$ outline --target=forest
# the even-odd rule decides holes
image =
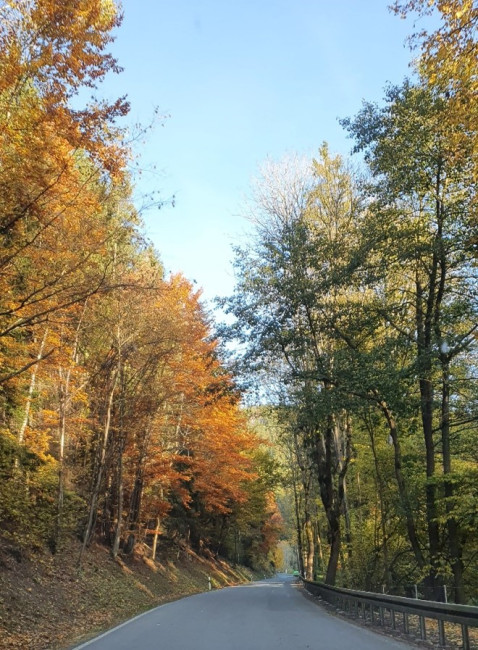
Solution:
[[[113,0],[13,0],[0,4],[0,547],[25,556],[41,551],[59,556],[72,538],[79,542],[78,563],[80,567],[93,540],[107,547],[113,558],[130,556],[138,546],[149,547],[153,560],[158,546],[185,547],[265,572],[285,567],[277,546],[281,539],[296,549],[296,568],[307,578],[359,589],[407,595],[414,584],[425,598],[473,604],[478,600],[478,369],[477,37],[478,8],[473,0],[397,0],[391,8],[399,17],[434,14],[438,27],[412,35],[415,60],[412,78],[386,88],[382,104],[364,102],[358,114],[341,120],[354,150],[349,158],[333,153],[324,142],[313,161],[292,155],[264,164],[255,182],[247,215],[255,227],[249,242],[235,249],[236,290],[218,303],[229,319],[217,325],[191,281],[165,272],[160,255],[144,235],[142,217],[133,200],[134,141],[122,123],[130,108],[125,97],[109,102],[97,90],[104,78],[122,70],[108,49],[122,16]]]
[[[461,603],[474,603],[478,596],[477,340],[478,336],[477,199],[478,51],[477,44],[478,6],[472,2],[395,2],[396,14],[432,14],[441,18],[437,31],[416,34],[412,41],[418,53],[415,78],[387,87],[382,103],[364,102],[359,113],[340,122],[353,142],[352,158],[334,155],[324,143],[313,161],[290,155],[279,162],[267,162],[256,180],[248,212],[255,231],[248,243],[236,249],[236,294],[221,303],[236,321],[223,332],[244,351],[236,360],[237,371],[251,390],[250,377],[258,377],[256,398],[266,409],[287,473],[295,520],[301,574],[351,588],[413,596]]]
[[[166,276],[157,253],[143,236],[141,217],[133,205],[130,169],[133,153],[126,130],[119,124],[130,108],[123,97],[110,104],[96,97],[98,85],[106,75],[120,72],[118,64],[107,52],[113,30],[120,25],[120,15],[113,3],[102,0],[70,2],[17,0],[0,4],[0,201],[1,205],[0,408],[0,515],[2,544],[27,554],[44,548],[59,554],[72,536],[81,540],[80,565],[93,538],[110,547],[112,556],[131,553],[138,544],[172,543],[227,556],[250,566],[269,569],[281,521],[269,480],[261,476],[269,455],[267,444],[254,432],[240,403],[240,393],[220,358],[210,316],[192,285],[181,275]],[[94,95],[82,106],[85,88]]]

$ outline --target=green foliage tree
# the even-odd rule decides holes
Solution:
[[[466,246],[468,216],[474,201],[472,174],[468,164],[458,162],[445,129],[443,117],[447,110],[447,99],[425,88],[405,83],[403,88],[389,88],[386,106],[380,108],[367,104],[355,119],[344,123],[356,139],[356,151],[364,151],[374,181],[371,188],[373,199],[369,212],[372,228],[379,234],[382,257],[380,264],[384,272],[380,281],[383,303],[379,309],[385,321],[411,349],[410,365],[418,391],[426,464],[426,496],[429,560],[429,582],[432,589],[439,578],[443,553],[447,554],[452,568],[457,599],[464,599],[461,533],[453,513],[454,493],[452,474],[451,430],[453,393],[459,389],[453,381],[454,369],[474,347],[476,326],[476,280],[473,260]],[[437,480],[438,463],[444,476],[443,489],[446,502],[448,549],[444,548],[439,491]]]

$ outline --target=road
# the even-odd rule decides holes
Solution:
[[[240,586],[200,594],[160,606],[90,641],[77,646],[76,650],[282,650],[392,650],[403,650],[412,647],[335,617],[303,595],[302,590],[291,576],[280,575],[275,578]]]

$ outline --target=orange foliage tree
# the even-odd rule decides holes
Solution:
[[[140,220],[132,204],[126,165],[129,153],[117,120],[129,110],[123,97],[110,104],[95,98],[96,88],[106,75],[121,70],[106,49],[122,19],[113,0],[11,0],[0,4],[0,522],[7,534],[23,547],[48,544],[53,552],[60,550],[66,535],[76,530],[83,539],[83,552],[96,534],[111,546],[113,556],[132,549],[138,540],[150,542],[149,532],[161,519],[163,530],[178,540],[219,548],[232,520],[252,496],[247,487],[257,475],[251,457],[258,442],[247,426],[233,382],[222,366],[199,295],[181,275],[165,279],[159,258],[142,237]],[[94,94],[88,104],[81,106],[84,90]]]

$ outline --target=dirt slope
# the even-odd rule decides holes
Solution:
[[[94,544],[84,558],[82,569],[77,571],[79,544],[72,542],[67,549],[55,556],[44,553],[25,558],[7,545],[0,543],[0,649],[5,650],[63,650],[151,607],[191,594],[207,590],[209,575],[214,588],[250,580],[252,576],[242,568],[233,568],[224,562],[200,557],[187,548],[162,550],[155,562],[148,558],[148,549],[143,553],[141,548],[131,559],[114,561],[110,556],[107,549]]]

